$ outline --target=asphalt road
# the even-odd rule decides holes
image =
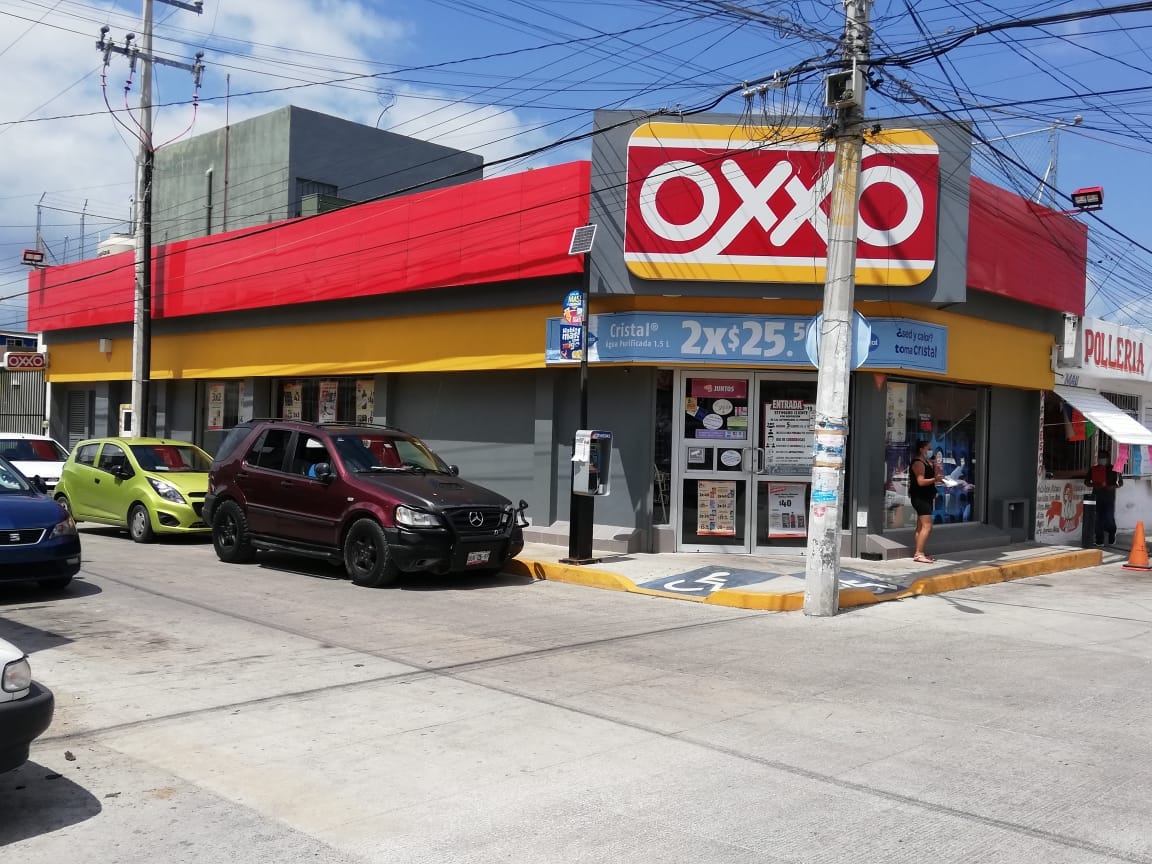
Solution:
[[[145,548],[98,528],[84,531],[85,572],[67,594],[53,598],[28,587],[0,586],[0,634],[31,652],[34,673],[57,693],[57,718],[25,767],[0,778],[0,857],[29,864],[68,862],[478,862],[966,862],[1152,862],[1152,577],[1106,567],[867,607],[829,619],[744,611],[509,577],[407,580],[397,589],[356,589],[329,566],[268,557],[251,566],[220,565],[206,542],[162,542]]]

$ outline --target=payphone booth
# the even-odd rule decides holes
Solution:
[[[572,460],[572,488],[569,537],[569,556],[560,561],[570,564],[587,564],[599,562],[592,555],[595,498],[609,494],[612,450],[612,432],[603,430],[576,430]]]
[[[610,494],[610,474],[612,450],[612,432],[601,430],[577,430],[575,437],[575,445],[573,457],[573,492],[578,495],[591,496],[604,496]]]

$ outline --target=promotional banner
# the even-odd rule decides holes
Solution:
[[[769,484],[769,538],[802,538],[807,536],[806,525],[807,507],[805,499],[806,484]]]
[[[288,420],[298,420],[302,418],[302,384],[298,383],[285,383],[283,386],[283,419]]]
[[[318,395],[318,423],[334,423],[337,419],[338,381],[327,380],[319,382]]]
[[[1055,479],[1047,478],[1038,482],[1036,513],[1036,525],[1035,538],[1037,542],[1056,545],[1079,545],[1081,537],[1081,525],[1085,487],[1080,479]]]
[[[356,381],[356,423],[372,423],[374,419],[374,399],[375,379],[361,379]]]
[[[713,536],[736,536],[735,522],[737,485],[735,481],[697,480],[697,534]]]
[[[592,315],[589,320],[589,362],[636,362],[704,365],[719,364],[764,367],[781,366],[810,367],[806,341],[813,317],[661,312],[625,312]],[[868,354],[860,368],[902,369],[943,374],[947,372],[947,327],[899,318],[869,318],[871,333]],[[550,365],[577,361],[580,357],[573,355],[579,343],[579,329],[557,318],[547,320],[545,359]]]
[[[905,443],[907,436],[907,415],[908,387],[906,383],[898,382],[888,382],[886,398],[886,413],[885,440],[886,444],[900,444]]]
[[[225,393],[225,383],[208,383],[207,388],[207,407],[206,430],[211,431],[221,430],[223,426]]]

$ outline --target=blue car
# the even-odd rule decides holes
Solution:
[[[66,587],[81,567],[81,545],[75,522],[64,508],[37,488],[7,460],[0,458],[0,582],[15,581],[34,581],[46,590],[59,590]]]

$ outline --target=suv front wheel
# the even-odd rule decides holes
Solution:
[[[377,522],[368,518],[362,518],[353,523],[346,536],[344,544],[344,561],[346,570],[352,582],[358,586],[375,588],[389,585],[395,582],[399,575],[399,569],[391,558],[389,547],[383,530]]]
[[[225,501],[215,509],[212,528],[212,541],[218,558],[225,563],[247,563],[255,558],[255,550],[250,541],[246,517],[239,505],[233,501]]]

